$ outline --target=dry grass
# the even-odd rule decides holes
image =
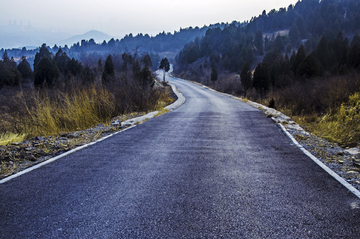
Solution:
[[[343,103],[338,109],[335,109],[336,113],[333,114],[330,112],[320,117],[315,115],[309,116],[293,117],[295,121],[304,126],[309,130],[315,134],[332,142],[335,142],[343,145],[347,145],[355,143],[360,142],[360,96],[359,92],[349,96],[349,100],[347,103]]]
[[[0,135],[0,146],[11,144],[11,143],[23,141],[26,137],[26,134],[17,134],[9,132]]]
[[[155,111],[163,111],[165,107],[174,102],[174,98],[172,97],[171,96],[172,92],[171,87],[168,87],[158,93],[158,99],[154,108]]]
[[[3,133],[0,137],[0,145],[5,145],[14,142],[20,142],[27,138],[55,135],[64,132],[71,132],[89,128],[101,123],[110,123],[112,118],[116,116],[134,114],[134,112],[163,111],[164,107],[175,100],[171,96],[171,88],[160,89],[147,92],[147,96],[141,95],[141,101],[135,101],[139,98],[126,99],[115,97],[122,92],[111,92],[104,87],[95,86],[82,87],[66,92],[58,90],[43,89],[40,91],[35,89],[14,91],[6,97],[0,99],[2,106],[0,110],[0,129]],[[140,92],[135,92],[139,96]],[[126,90],[122,87],[122,91]]]
[[[104,89],[93,86],[93,87],[79,89],[71,93],[65,93],[58,91],[43,90],[42,92],[34,90],[27,92],[22,91],[18,92],[12,100],[14,108],[14,112],[4,113],[1,116],[1,124],[7,133],[1,136],[0,141],[5,142],[9,136],[20,135],[23,137],[46,136],[57,134],[61,132],[68,132],[91,127],[101,122],[108,121],[113,116],[114,100],[111,94]]]

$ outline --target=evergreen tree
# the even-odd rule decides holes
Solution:
[[[18,71],[16,67],[16,63],[12,60],[10,60],[8,56],[7,51],[5,51],[3,57],[3,61],[0,61],[0,87],[1,89],[4,85],[9,86],[16,86],[20,84],[21,79],[21,75],[19,71]]]
[[[149,68],[153,66],[152,63],[152,61],[150,55],[147,53],[141,60],[140,62],[145,66],[143,67],[147,67]]]
[[[67,68],[68,63],[70,60],[71,59],[67,56],[66,52],[62,52],[64,51],[60,48],[57,52],[54,58],[54,60],[56,63],[60,72],[65,76]]]
[[[355,43],[350,49],[348,58],[347,63],[348,67],[351,68],[360,70],[360,45],[359,43]]]
[[[33,72],[25,56],[22,56],[22,61],[18,64],[17,69],[21,74],[23,80],[28,79],[33,79]]]
[[[56,44],[55,44],[53,48],[52,49],[53,52],[58,52],[59,48]]]
[[[289,85],[290,84],[289,79],[290,81],[290,61],[287,55],[285,55],[275,76],[274,87],[279,88],[283,88]]]
[[[247,90],[251,88],[252,86],[252,74],[250,68],[250,66],[248,62],[246,62],[242,68],[241,71],[240,76],[241,84],[245,92],[245,98],[246,96]]]
[[[279,35],[278,34],[275,40],[275,50],[281,51],[281,52],[285,50],[285,47],[282,37]]]
[[[332,50],[329,45],[326,38],[323,36],[320,41],[318,45],[315,50],[316,56],[318,60],[321,65],[321,68],[325,70],[330,70],[330,69],[334,63],[334,56]]]
[[[299,31],[300,38],[304,39],[307,38],[308,32],[305,25],[304,18],[301,16],[299,16],[296,21],[296,23],[295,23]]]
[[[84,70],[82,74],[82,80],[84,84],[93,84],[95,81],[95,77],[93,72],[87,65],[84,69]]]
[[[254,43],[260,54],[261,55],[265,54],[264,53],[263,45],[264,43],[263,38],[263,34],[261,30],[259,29],[256,34],[255,36]]]
[[[111,53],[107,58],[105,62],[104,70],[102,76],[102,82],[106,84],[107,83],[114,79],[115,73],[112,57]]]
[[[165,58],[161,60],[159,68],[162,69],[164,69],[163,80],[165,83],[165,72],[168,72],[170,69],[170,64],[167,58]]]
[[[144,89],[145,89],[149,86],[153,87],[154,83],[151,72],[148,67],[145,66],[140,72],[140,78],[143,90]]]
[[[69,61],[68,62],[66,68],[66,74],[70,74],[69,73],[74,76],[76,76],[80,75],[83,69],[82,65],[81,64],[78,60],[75,60],[75,58],[73,58]]]
[[[291,41],[291,44],[294,46],[298,46],[300,42],[300,33],[298,28],[296,24],[293,24],[289,32],[289,36]]]
[[[37,66],[37,71],[36,69],[35,74],[34,85],[37,87],[44,87],[42,86],[52,87],[54,86],[56,82],[55,81],[59,78],[60,74],[60,72],[54,60],[47,56],[43,56],[45,57],[42,57]]]
[[[136,80],[141,80],[141,66],[139,61],[137,60],[136,59],[133,65],[132,64],[132,68],[133,76],[134,76]]]
[[[211,75],[210,79],[213,83],[213,85],[215,85],[215,81],[216,82],[218,78],[218,74],[215,64],[212,64],[211,69]]]
[[[310,78],[319,76],[319,68],[317,60],[313,54],[308,55],[304,60],[299,66],[296,71],[296,75],[301,76],[305,76],[306,78]]]
[[[297,52],[291,65],[291,69],[295,74],[296,72],[296,71],[300,64],[305,60],[306,56],[305,49],[303,45],[301,45]]]
[[[8,55],[7,51],[6,49],[2,57],[4,63],[5,62],[10,62],[10,59]]]
[[[268,67],[264,64],[259,63],[256,68],[254,72],[253,83],[253,87],[262,95],[263,95],[269,90],[270,84],[270,76],[269,72]]]
[[[33,66],[34,66],[34,72],[38,71],[37,70],[38,65],[42,58],[44,57],[51,58],[51,54],[49,50],[46,45],[47,44],[43,44],[40,49],[38,53],[36,53]]]

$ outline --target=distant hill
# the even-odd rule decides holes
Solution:
[[[0,49],[3,48],[7,49],[16,48],[21,48],[25,46],[37,46],[38,47],[45,43],[49,45],[54,45],[53,43],[59,41],[57,40],[70,37],[72,35],[62,32],[56,32],[48,30],[43,30],[35,28],[29,25],[28,26],[22,25],[10,24],[6,26],[0,26]],[[28,48],[34,48],[30,47]]]
[[[70,38],[60,41],[57,42],[58,47],[59,46],[63,46],[68,45],[68,47],[72,46],[74,43],[81,42],[81,40],[85,40],[94,39],[94,40],[96,43],[100,43],[104,41],[109,41],[112,37],[102,32],[96,30],[92,30],[80,35],[76,35]]]

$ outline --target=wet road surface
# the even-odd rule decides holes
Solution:
[[[360,200],[318,166],[291,143],[271,120],[260,111],[244,103],[181,80],[171,79],[186,98],[186,103],[172,112],[162,115],[96,144],[0,185],[0,238],[337,238],[341,237],[358,238],[360,234]]]

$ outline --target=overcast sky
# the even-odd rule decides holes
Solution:
[[[281,7],[286,7],[297,2],[293,0],[176,0],[75,0],[5,0],[1,2],[0,21],[0,25],[7,25],[9,21],[24,25],[28,25],[29,20],[33,27],[37,28],[70,33],[75,35],[84,33],[90,30],[99,30],[112,36],[121,38],[126,34],[148,33],[150,35],[155,35],[161,31],[170,32],[191,26],[200,26],[207,25],[219,22],[226,22],[250,20],[252,16],[258,16],[265,9],[268,13],[272,8],[277,10]]]

